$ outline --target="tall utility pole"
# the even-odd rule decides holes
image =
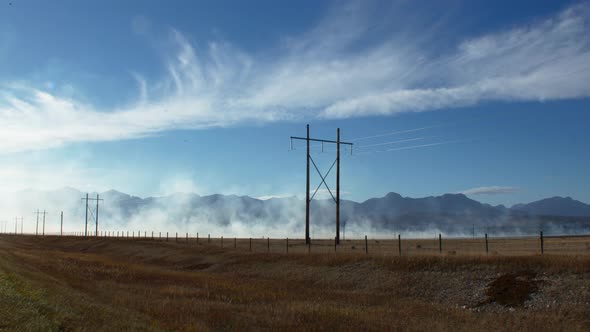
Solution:
[[[85,238],[87,235],[88,217],[88,200],[89,200],[88,196],[89,196],[87,192],[85,200],[86,201],[85,218]]]
[[[38,233],[39,217],[40,212],[41,213],[38,209],[36,212],[37,217],[36,224],[36,229],[35,234],[37,237]]]
[[[305,243],[308,244],[310,243],[309,228],[309,220],[310,204],[309,205],[310,200],[309,198],[310,188],[310,140],[309,142],[310,137],[309,124],[306,125],[307,131],[306,141],[307,147],[306,170],[306,213],[305,236]]]
[[[89,198],[89,194],[87,193],[85,198],[82,198],[83,202],[84,200],[86,205],[85,222],[85,235],[87,238],[88,234],[88,217],[89,205],[89,201],[96,201],[95,222],[95,236],[98,236],[98,221],[99,205],[99,201],[103,201],[104,200],[99,198],[99,194],[97,194],[96,198]]]
[[[43,227],[42,234],[44,237],[45,229],[45,220],[46,212],[44,209],[43,214]]]
[[[336,168],[336,226],[336,238],[335,240],[336,244],[340,244],[340,128],[337,128],[337,144],[336,142],[337,147]]]
[[[306,170],[306,215],[305,236],[306,244],[310,244],[309,229],[309,217],[310,203],[322,185],[324,185],[332,197],[332,198],[336,204],[336,235],[335,240],[338,245],[340,242],[340,163],[340,145],[342,144],[349,145],[352,153],[352,149],[353,143],[340,141],[340,128],[337,129],[337,141],[310,138],[309,131],[309,123],[307,126],[307,137],[298,137],[290,136],[291,140],[305,140],[307,147]],[[336,144],[336,159],[326,174],[322,175],[310,154],[310,141],[321,142],[323,147],[323,143],[331,143]],[[310,199],[310,177],[309,173],[310,167],[310,160],[322,180],[321,181]],[[334,166],[336,164],[336,198],[332,193],[326,182],[326,178]]]
[[[98,230],[99,206],[99,195],[97,192],[96,202],[96,206],[95,223],[95,236],[98,236]]]

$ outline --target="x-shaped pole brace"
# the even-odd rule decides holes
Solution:
[[[336,162],[336,159],[333,163],[327,172],[325,176],[323,176],[311,156],[309,156],[309,157],[313,164],[318,174],[321,178],[322,180],[314,192],[312,196],[309,201],[311,202],[315,196],[322,184],[324,184],[326,188],[335,202],[336,202],[336,199],[325,181],[325,179],[329,174],[334,166]]]

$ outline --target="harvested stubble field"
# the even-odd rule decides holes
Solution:
[[[244,239],[236,250],[231,239],[223,249],[218,244],[137,239],[13,236],[0,236],[0,330],[47,331],[72,330],[105,331],[156,330],[395,330],[590,330],[590,256],[576,253],[522,256],[438,254],[437,242],[433,255],[383,255],[372,249],[369,254],[327,250],[323,253],[279,252],[286,244],[280,240],[271,241],[271,253],[264,252],[265,241],[256,243],[258,251],[250,252]],[[589,239],[571,238],[577,242]]]

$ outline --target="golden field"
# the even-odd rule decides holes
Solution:
[[[265,330],[488,330],[590,330],[590,238],[545,238],[545,255],[539,255],[539,239],[494,239],[489,242],[489,255],[482,239],[443,239],[442,255],[437,239],[417,240],[402,240],[402,256],[397,240],[368,240],[368,254],[365,254],[365,240],[345,241],[335,249],[332,241],[313,241],[311,249],[298,240],[274,239],[255,239],[250,252],[250,239],[223,239],[202,239],[170,238],[168,242],[149,239],[94,238],[47,236],[43,237],[4,235],[0,237],[0,330],[43,331],[115,331],[146,330],[150,331]]]

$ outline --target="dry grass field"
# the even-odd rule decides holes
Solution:
[[[481,240],[444,240],[442,255],[435,240],[402,240],[402,255],[399,257],[397,240],[372,242],[366,255],[363,241],[345,241],[335,252],[331,241],[315,241],[311,248],[291,240],[287,251],[286,240],[255,240],[251,252],[248,239],[234,239],[214,239],[197,241],[105,238],[10,236],[0,236],[0,330],[43,331],[105,331],[300,330],[542,330],[590,331],[590,260],[588,238],[545,238],[545,256],[538,255],[538,239],[495,239],[489,242],[491,252],[487,256]]]

